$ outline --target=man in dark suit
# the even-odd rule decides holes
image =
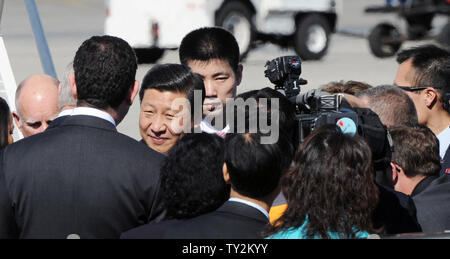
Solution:
[[[395,151],[392,156],[392,178],[395,185],[395,190],[399,191],[411,196],[417,210],[417,219],[423,232],[442,232],[450,229],[450,206],[448,206],[448,200],[450,196],[449,186],[450,182],[447,175],[444,175],[439,178],[439,172],[441,169],[439,150],[439,142],[437,138],[429,128],[425,126],[416,126],[414,127],[396,127],[391,129],[391,135],[394,143]]]
[[[269,223],[269,216],[268,212],[272,203],[279,193],[279,180],[288,167],[292,159],[291,153],[292,145],[284,135],[280,135],[278,142],[271,144],[262,144],[264,134],[258,133],[229,133],[225,139],[226,150],[225,155],[225,163],[223,167],[223,175],[226,182],[231,184],[230,199],[216,211],[179,223],[168,229],[164,238],[195,239],[252,239],[263,238],[262,234]]]
[[[18,142],[0,152],[0,238],[118,238],[121,232],[160,218],[163,213],[160,204],[159,179],[159,169],[163,158],[160,154],[149,149],[130,138],[117,132],[116,125],[124,118],[136,95],[139,87],[135,77],[137,67],[135,54],[130,46],[121,39],[109,36],[96,36],[85,41],[77,51],[74,62],[74,74],[70,80],[73,93],[77,100],[77,106],[69,116],[44,132]]]
[[[422,125],[410,126],[412,127],[402,126],[392,127],[390,130],[395,150],[392,155],[391,162],[392,180],[394,184],[394,189],[405,194],[413,197],[427,188],[429,184],[437,178],[441,168],[439,152],[439,142],[435,135],[428,127]]]

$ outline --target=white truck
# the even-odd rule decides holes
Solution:
[[[305,60],[314,60],[322,58],[327,52],[331,34],[336,30],[338,11],[341,5],[340,0],[106,0],[107,14],[105,25],[105,34],[123,38],[135,49],[140,63],[154,62],[162,56],[165,49],[177,49],[183,37],[192,30],[207,26],[221,26],[232,32],[236,38],[240,47],[242,59],[246,56],[249,51],[260,43],[271,42],[284,47],[289,47],[293,46],[298,55]]]

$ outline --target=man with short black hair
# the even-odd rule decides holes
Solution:
[[[450,52],[433,45],[423,45],[425,46],[416,47],[405,50],[398,53],[397,60],[399,64],[398,70],[394,82],[395,85],[405,90],[414,103],[417,111],[419,123],[425,125],[430,128],[440,141],[440,155],[443,159],[450,144],[450,105],[448,96],[446,96],[450,91]]]
[[[203,78],[206,92],[206,98],[203,107],[203,115],[210,117],[203,121],[200,126],[203,131],[209,133],[214,133],[219,132],[228,134],[229,128],[226,124],[226,98],[233,98],[236,94],[236,87],[241,83],[243,67],[239,62],[240,53],[238,45],[233,35],[225,29],[218,27],[208,27],[195,30],[186,35],[183,39],[180,45],[179,52],[180,62],[185,65],[189,66],[193,72],[200,74]]]
[[[95,36],[83,42],[76,53],[74,61],[74,74],[70,80],[73,94],[77,97],[77,106],[69,116],[40,134],[16,143],[1,151],[0,157],[3,162],[0,166],[0,238],[119,238],[120,233],[137,226],[162,217],[163,211],[160,205],[159,170],[164,157],[132,139],[117,132],[116,125],[122,121],[138,92],[138,83],[135,78],[137,68],[136,57],[133,50],[124,40],[109,36]]]
[[[267,105],[267,110],[272,114],[277,113],[278,120],[269,122],[272,130],[277,130],[280,132],[276,135],[283,135],[287,137],[292,144],[294,153],[285,155],[293,156],[298,146],[297,126],[296,122],[295,105],[291,102],[281,93],[271,88],[267,87],[262,89],[249,91],[239,94],[234,100],[242,98],[245,101],[252,99],[256,101],[256,103],[259,107]],[[271,222],[273,222],[283,214],[286,208],[286,200],[283,194],[281,193],[276,197],[269,212]],[[275,107],[273,101],[278,102],[278,107]],[[266,100],[266,104],[263,104],[262,100]]]
[[[185,133],[194,131],[193,128],[201,122],[202,114],[195,115],[197,109],[200,114],[205,95],[205,91],[203,81],[199,75],[192,72],[189,67],[178,64],[160,64],[149,70],[145,76],[142,83],[140,93],[141,108],[139,120],[139,128],[143,143],[159,153],[167,154],[174,145],[183,137]]]

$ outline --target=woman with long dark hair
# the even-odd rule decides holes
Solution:
[[[10,109],[7,103],[4,99],[0,97],[0,149],[2,149],[8,145],[9,144],[13,143],[13,138],[12,136],[14,128],[14,125],[12,121],[12,116],[10,110]]]
[[[361,137],[346,135],[337,127],[333,125],[327,125],[316,130],[305,139],[295,157],[295,167],[282,179],[282,189],[287,201],[287,208],[285,212],[272,226],[268,233],[270,239],[332,238],[364,238],[374,231],[371,220],[373,211],[378,201],[378,192],[374,180],[370,147]]]

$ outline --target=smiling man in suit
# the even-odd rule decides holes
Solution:
[[[132,49],[124,40],[109,36],[94,36],[83,43],[77,51],[74,61],[74,74],[70,80],[73,93],[77,100],[77,106],[69,116],[61,122],[38,135],[27,138],[0,152],[0,238],[118,238],[120,233],[163,216],[159,191],[159,171],[163,156],[117,131],[116,126],[126,115],[138,91],[138,83],[135,79],[137,67],[136,58]]]

